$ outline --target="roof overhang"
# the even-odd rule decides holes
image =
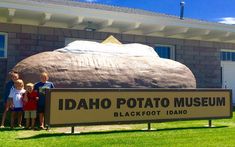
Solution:
[[[107,32],[153,36],[172,38],[193,39],[197,40],[226,42],[235,43],[235,26],[216,23],[212,23],[203,21],[186,19],[184,20],[178,18],[165,15],[150,15],[131,13],[122,12],[100,9],[85,7],[79,7],[71,5],[63,5],[55,3],[47,3],[34,0],[0,0],[0,22],[9,23],[51,27],[77,29],[81,30],[94,31]]]

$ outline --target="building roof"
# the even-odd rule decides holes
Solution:
[[[154,12],[145,10],[132,8],[115,6],[111,5],[100,4],[96,3],[86,2],[81,2],[74,0],[22,0],[25,1],[35,3],[35,4],[40,3],[50,4],[63,5],[71,7],[76,7],[93,9],[97,9],[109,11],[116,12],[121,12],[129,14],[146,15],[152,16],[156,16],[169,17],[169,18],[179,20],[179,17],[177,16]],[[181,21],[188,21],[204,23],[210,23],[220,25],[224,25],[224,24],[202,20],[193,19],[189,18],[185,18]]]
[[[26,0],[29,1],[33,2],[37,3],[37,2],[41,3],[50,4],[54,4],[65,5],[71,7],[79,7],[84,8],[99,9],[109,11],[121,12],[128,13],[144,15],[150,15],[154,16],[156,15],[160,16],[175,17],[175,16],[168,15],[160,13],[157,13],[149,11],[138,9],[130,8],[126,7],[122,7],[110,5],[107,5],[95,3],[85,2],[81,2],[74,0]]]
[[[103,5],[104,4],[87,3],[70,0],[0,0],[0,22],[35,25],[64,28],[81,29],[87,29],[106,32],[122,33],[131,34],[152,36],[156,36],[176,38],[192,39],[212,41],[229,42],[235,42],[235,26],[199,20],[184,18],[183,20],[176,16],[169,15],[158,13],[137,9],[113,6]]]

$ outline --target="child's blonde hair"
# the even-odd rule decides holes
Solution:
[[[45,77],[47,81],[49,78],[49,76],[47,72],[43,72],[40,74],[40,78]]]
[[[47,72],[43,72],[39,75],[49,77]]]
[[[20,84],[22,88],[24,88],[24,84],[23,80],[19,79],[15,81],[15,84],[19,84],[18,83]]]
[[[32,83],[28,83],[27,82],[26,87],[30,87],[33,88],[34,86],[34,84]]]

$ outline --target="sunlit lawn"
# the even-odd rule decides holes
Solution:
[[[208,120],[192,121],[181,121],[161,123],[155,123],[150,125],[157,130],[151,131],[145,131],[142,129],[147,127],[147,124],[128,125],[129,129],[119,130],[121,129],[103,131],[89,130],[89,127],[85,127],[90,131],[86,132],[82,132],[78,134],[73,134],[58,132],[58,128],[52,128],[50,132],[45,130],[41,131],[37,131],[25,130],[17,128],[13,130],[7,127],[0,130],[0,146],[140,146],[144,147],[145,146],[235,146],[235,118],[229,119],[213,120],[213,125],[216,127],[209,128],[204,125],[208,124]],[[95,126],[98,128],[103,126]]]

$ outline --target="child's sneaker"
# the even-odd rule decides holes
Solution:
[[[25,128],[21,125],[18,125],[19,128]]]
[[[40,130],[45,130],[45,127],[44,126],[40,126],[39,129]]]

